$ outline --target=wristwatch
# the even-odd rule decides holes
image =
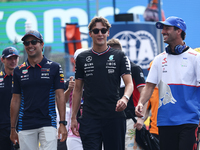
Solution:
[[[67,121],[59,121],[59,124],[61,124],[61,123],[66,126],[67,125]]]
[[[129,100],[129,96],[125,95],[122,95],[128,100]]]

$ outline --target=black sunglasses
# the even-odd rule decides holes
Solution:
[[[40,44],[42,42],[39,40],[34,40],[30,41],[25,41],[22,43],[26,46],[29,46],[30,42],[32,45],[36,45],[39,41]]]
[[[94,34],[98,34],[99,32],[100,30],[102,34],[104,34],[109,30],[105,28],[99,29],[96,28],[90,31],[94,33]]]

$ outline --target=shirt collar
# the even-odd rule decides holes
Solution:
[[[92,51],[94,54],[101,55],[102,55],[106,53],[110,50],[111,47],[109,45],[108,48],[104,51],[100,53],[94,51],[92,47]]]
[[[47,62],[47,58],[43,55],[43,58],[41,62],[35,65],[37,66],[41,68],[42,68],[43,65]],[[32,67],[29,63],[27,58],[26,65],[28,70],[30,67]]]
[[[3,75],[5,79],[7,76],[10,76],[6,74],[5,69],[3,69],[0,73],[0,75]],[[12,76],[13,76],[13,74],[9,74]]]

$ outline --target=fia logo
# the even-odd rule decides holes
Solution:
[[[122,31],[113,36],[112,38],[118,38],[122,46],[122,49],[129,58],[132,61],[136,64],[140,66],[141,66],[142,69],[148,69],[149,65],[149,64],[154,58],[157,55],[158,51],[157,44],[155,39],[152,34],[144,30],[140,30],[136,32],[128,31]]]

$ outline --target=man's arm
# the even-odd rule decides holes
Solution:
[[[81,101],[83,90],[83,84],[84,84],[83,80],[80,80],[76,79],[75,82],[75,86],[73,91],[72,102],[72,110],[71,125],[71,129],[74,135],[79,136],[78,127],[77,119],[76,119],[78,111],[80,107]]]
[[[58,111],[59,111],[60,121],[65,121],[66,107],[66,103],[64,97],[64,89],[58,89],[55,91],[56,95],[56,99]],[[66,140],[67,136],[67,131],[65,125],[61,124],[60,125],[60,126],[58,130],[58,138],[60,138],[60,133],[62,136],[62,137],[60,141],[62,142]]]
[[[138,104],[135,109],[135,114],[139,117],[143,117],[145,114],[146,106],[144,109],[144,104],[149,100],[153,92],[156,85],[156,84],[151,83],[147,82],[140,95],[140,98]]]
[[[127,107],[128,99],[125,97],[125,96],[127,96],[130,97],[133,91],[133,87],[132,76],[129,74],[127,74],[122,77],[125,84],[124,97],[123,95],[122,98],[119,100],[118,101],[116,105],[116,111],[122,111]]]
[[[134,128],[135,127],[139,130],[141,130],[144,123],[144,118],[139,118],[138,116],[137,121],[138,122],[134,124]],[[143,90],[144,86],[141,86],[137,88],[140,94],[141,94],[142,90]],[[146,113],[146,109],[144,109],[143,110],[142,114],[144,115]],[[145,108],[147,107],[147,102],[144,107]]]
[[[20,106],[21,100],[21,95],[19,94],[13,94],[12,96],[10,108],[11,125],[11,131],[10,138],[13,143],[16,144],[17,141],[19,143],[18,135],[16,131],[16,127],[19,113]]]
[[[66,104],[68,102],[70,95],[74,87],[75,81],[73,81],[73,76],[70,76],[70,79],[69,84],[67,89],[64,93]]]

